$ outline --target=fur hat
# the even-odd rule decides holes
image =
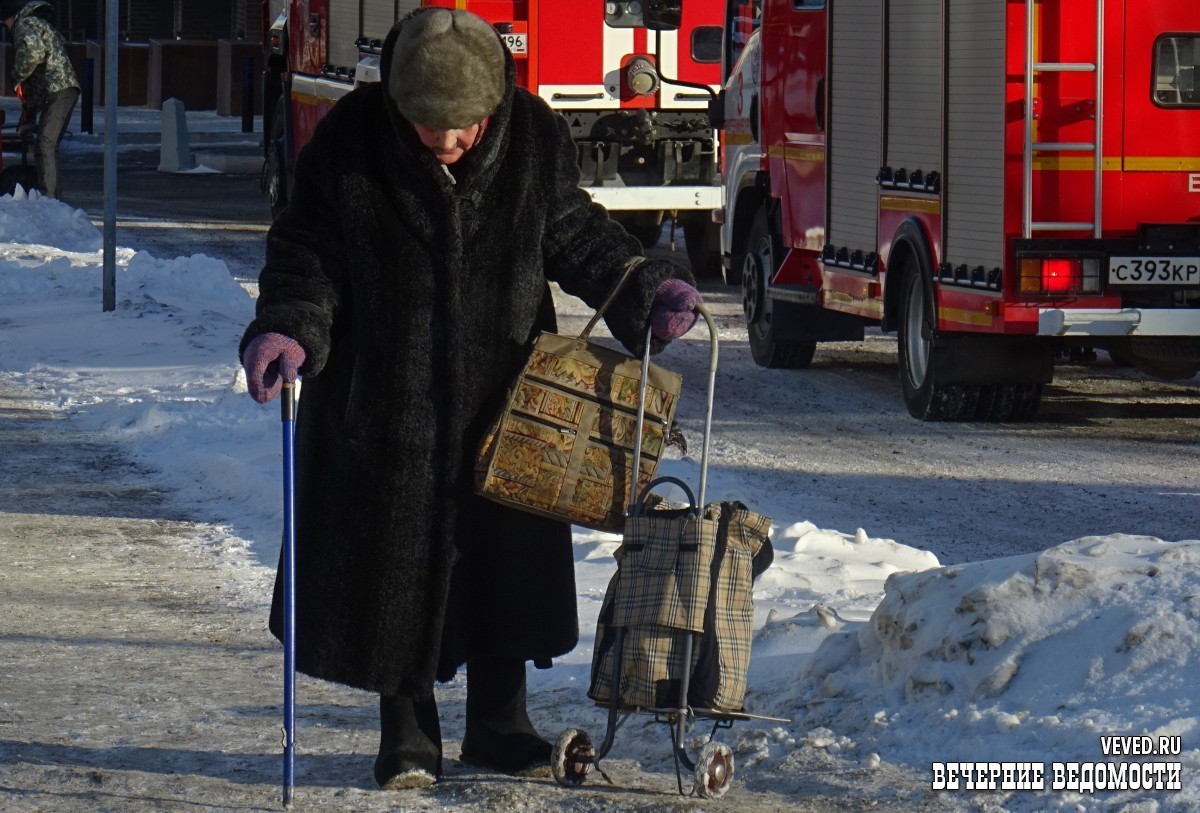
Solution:
[[[415,14],[400,28],[393,46],[387,89],[401,114],[412,123],[439,130],[465,128],[481,122],[495,111],[503,99],[506,87],[506,59],[503,46],[495,30],[482,18],[464,10],[428,9]]]

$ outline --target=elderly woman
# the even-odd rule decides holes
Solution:
[[[543,668],[576,646],[578,627],[569,525],[518,512],[473,494],[472,456],[538,332],[556,328],[548,280],[596,307],[641,247],[579,189],[575,153],[566,122],[537,97],[515,86],[515,64],[491,25],[464,10],[422,9],[400,21],[385,40],[380,83],[350,92],[326,115],[298,159],[292,203],[271,228],[256,315],[240,346],[251,396],[262,404],[274,397],[283,378],[306,377],[297,421],[298,667],[308,674],[381,694],[381,742],[374,775],[384,788],[420,787],[441,776],[442,746],[433,686],[467,665],[467,699],[462,761],[516,774],[548,765],[551,747],[536,731],[526,712],[526,661]],[[612,334],[635,354],[652,326],[654,351],[692,326],[699,297],[686,270],[666,261],[642,262],[605,317]],[[270,627],[281,634],[281,590],[277,582]]]

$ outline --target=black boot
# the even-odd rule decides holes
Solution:
[[[382,695],[380,701],[381,723],[381,736],[379,752],[374,767],[375,776],[381,788],[391,790],[426,787],[442,776],[442,750],[439,717],[433,693],[424,698],[396,695]]]
[[[462,762],[511,774],[531,775],[548,770],[553,746],[539,735],[528,717],[526,706],[526,675],[524,662],[516,659],[487,658],[468,661],[467,669],[466,730],[462,745]]]

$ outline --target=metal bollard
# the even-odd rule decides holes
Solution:
[[[254,75],[255,71],[255,61],[253,56],[246,56],[243,61],[242,82],[242,125],[241,132],[250,134],[254,131],[255,89]]]
[[[95,68],[94,59],[88,58],[84,60],[81,93],[81,131],[92,135],[94,131],[94,118]]]

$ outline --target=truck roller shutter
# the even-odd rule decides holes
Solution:
[[[941,174],[943,42],[941,0],[889,0],[888,43],[887,148],[885,165],[897,170],[903,168],[911,172],[918,170],[926,174],[936,171]]]
[[[990,269],[1003,266],[1004,149],[1005,35],[1005,4],[987,0],[955,0],[949,3],[948,25],[947,124],[947,147],[944,203],[944,259],[951,264]]]
[[[881,158],[882,17],[879,0],[839,0],[830,4],[830,123],[828,135],[830,201],[826,240],[828,244],[853,251],[874,252],[877,248],[878,201],[876,180]]]
[[[384,40],[396,21],[412,10],[420,6],[420,0],[363,0],[363,13],[362,34],[365,38]]]
[[[329,0],[327,8],[328,48],[328,62],[335,66],[350,68],[357,66],[358,52],[355,42],[359,34],[360,25],[359,12],[359,0]]]

